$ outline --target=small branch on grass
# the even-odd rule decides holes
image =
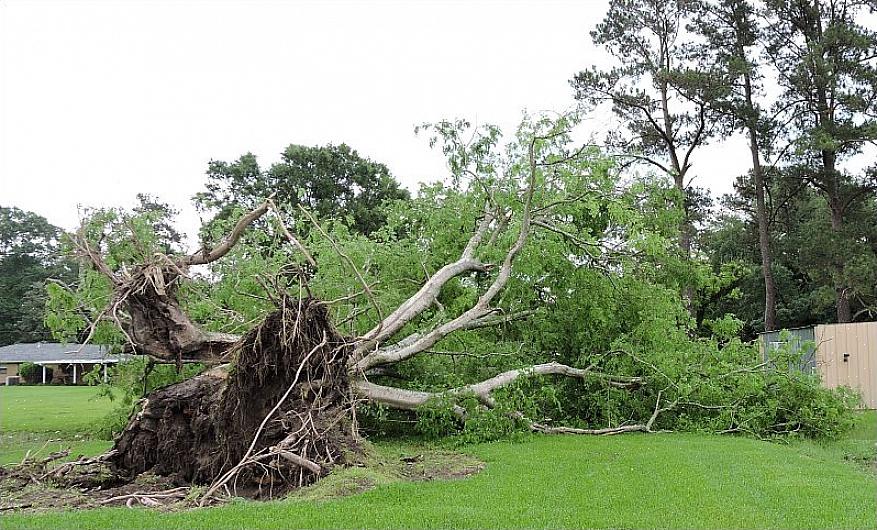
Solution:
[[[554,427],[539,423],[534,422],[529,425],[532,431],[553,434],[603,435],[603,436],[619,434],[631,432],[639,432],[650,433],[655,432],[652,428],[656,420],[661,413],[669,411],[676,407],[678,403],[678,399],[674,401],[669,405],[664,407],[660,406],[663,390],[658,392],[653,413],[645,424],[641,423],[636,424],[594,429],[585,429],[561,426]]]
[[[127,507],[133,507],[133,501],[138,501],[141,505],[150,507],[163,506],[167,500],[182,500],[186,498],[190,489],[188,486],[185,486],[157,492],[137,492],[130,494],[116,496],[100,501],[99,504],[103,505],[115,502],[126,501]]]

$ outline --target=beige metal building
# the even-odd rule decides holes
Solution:
[[[860,323],[819,325],[815,327],[816,357],[816,365],[822,377],[823,384],[829,388],[846,386],[860,390],[866,408],[877,409],[877,321]]]
[[[857,390],[862,394],[864,408],[877,409],[877,322],[862,322],[860,323],[818,325],[814,327],[793,329],[785,332],[777,331],[764,333],[760,335],[764,351],[768,352],[786,343],[793,343],[793,348],[798,349],[810,341],[815,344],[815,352],[811,349],[804,354],[802,369],[818,371],[825,386],[831,388],[846,386]]]

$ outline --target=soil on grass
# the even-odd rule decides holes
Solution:
[[[402,450],[383,447],[371,447],[359,460],[346,467],[336,467],[333,472],[310,486],[295,490],[288,496],[292,500],[308,500],[319,501],[358,494],[381,485],[399,482],[463,479],[478,473],[484,468],[484,463],[472,456],[455,452],[428,448],[406,447]],[[0,513],[29,513],[62,510],[79,510],[110,506],[125,506],[129,499],[108,500],[134,494],[160,493],[180,485],[171,477],[145,473],[139,475],[135,481],[125,484],[112,483],[108,477],[95,476],[78,484],[59,485],[46,481],[36,482],[20,469],[0,467]],[[182,510],[192,507],[191,503],[175,500],[153,508],[163,510]],[[140,507],[136,499],[131,503]]]

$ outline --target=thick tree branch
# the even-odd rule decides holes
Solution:
[[[448,281],[461,274],[472,271],[487,271],[490,267],[474,257],[475,253],[495,217],[486,209],[485,214],[467,244],[458,260],[443,267],[431,276],[421,289],[406,301],[365,335],[356,346],[351,357],[351,363],[358,363],[368,354],[374,351],[377,345],[390,338],[409,322],[415,318],[432,305],[437,300],[442,288]]]
[[[225,256],[235,245],[249,225],[262,216],[267,212],[270,206],[268,199],[256,208],[242,217],[227,236],[219,244],[209,251],[205,247],[195,253],[180,259],[180,264],[187,266],[209,264]]]
[[[524,246],[530,233],[532,204],[535,187],[537,167],[535,156],[536,143],[540,138],[535,136],[529,145],[529,173],[527,187],[524,192],[524,204],[521,223],[517,238],[507,253],[494,281],[480,297],[475,305],[456,318],[435,328],[401,349],[397,346],[390,349],[377,349],[360,358],[357,354],[362,354],[378,344],[378,340],[366,341],[355,350],[355,368],[364,371],[377,365],[399,362],[430,348],[449,334],[461,329],[493,312],[489,305],[510,279],[513,262]],[[403,315],[410,311],[406,306],[410,305],[415,309],[419,309],[415,315],[426,308],[422,305],[428,300],[430,305],[443,283],[435,285],[435,292],[425,292],[426,286],[396,311]],[[462,259],[471,258],[489,223],[483,222],[492,216],[486,215],[475,234],[464,251]],[[389,330],[377,328],[376,337],[390,337]],[[408,321],[393,321],[388,324],[399,329]],[[434,281],[438,273],[430,281]]]
[[[383,386],[361,379],[355,380],[352,384],[356,392],[365,399],[403,410],[415,410],[432,399],[469,395],[473,395],[486,406],[494,407],[492,392],[509,385],[521,378],[549,375],[560,375],[573,378],[584,379],[592,378],[605,381],[613,386],[625,388],[634,387],[642,384],[644,378],[616,376],[593,371],[589,368],[581,369],[558,363],[552,362],[507,371],[478,383],[458,387],[440,392],[419,391]]]

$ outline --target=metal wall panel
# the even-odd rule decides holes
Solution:
[[[815,342],[815,332],[813,327],[766,332],[759,334],[761,341],[762,360],[765,361],[770,358],[770,352],[784,346],[788,343],[791,347],[791,351],[795,352],[799,352],[803,350],[807,342]],[[808,346],[802,355],[800,369],[810,372],[816,370],[817,362],[814,347]]]
[[[831,388],[846,386],[859,390],[862,394],[865,408],[877,409],[877,322],[868,322],[864,323],[816,325],[815,336],[817,347],[816,363],[826,387]]]

